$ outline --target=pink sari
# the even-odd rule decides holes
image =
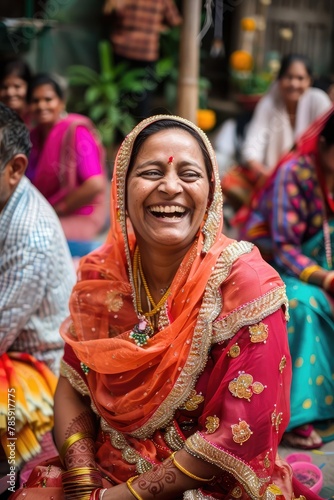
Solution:
[[[40,144],[40,127],[35,127],[31,132],[31,138],[33,146],[26,175],[49,202],[53,206],[65,199],[68,194],[72,192],[90,177],[97,175],[105,176],[104,165],[104,152],[93,125],[89,119],[83,116],[75,114],[71,114],[54,125],[42,146]],[[90,204],[81,207],[70,214],[60,217],[67,239],[91,239],[103,228],[107,214],[106,193],[104,192],[95,197]],[[80,178],[79,166],[80,160],[89,165],[89,171],[86,166],[85,179]],[[93,149],[91,139],[95,144],[98,151],[98,162],[96,159],[96,155]],[[85,137],[79,134],[82,128],[86,129]],[[90,137],[87,141],[87,130]],[[107,188],[107,178],[105,184]]]

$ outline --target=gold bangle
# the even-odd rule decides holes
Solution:
[[[334,271],[329,271],[331,272],[328,272],[323,280],[322,285],[322,287],[326,290],[328,290],[329,286],[331,282],[334,278]]]
[[[128,479],[126,482],[127,487],[133,496],[138,500],[143,500],[143,498],[134,490],[132,486],[132,482],[139,476],[137,475]]]
[[[59,456],[63,464],[64,464],[64,462],[65,456],[69,448],[76,442],[82,439],[87,438],[92,438],[91,434],[87,432],[77,432],[66,439],[62,446]]]
[[[305,268],[304,269],[300,274],[299,276],[300,280],[305,281],[303,282],[308,282],[310,277],[314,272],[323,270],[323,268],[317,265],[313,265]]]
[[[197,476],[186,469],[180,464],[176,461],[175,456],[176,451],[175,453],[174,451],[170,457],[172,461],[176,468],[189,477],[197,481],[204,482],[210,482],[214,480],[215,478],[215,476],[210,477],[212,478],[205,479],[207,478],[202,478]]]

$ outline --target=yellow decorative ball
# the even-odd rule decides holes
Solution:
[[[250,17],[246,17],[241,19],[241,27],[243,31],[255,31],[256,29],[256,23],[254,19]]]
[[[232,53],[230,57],[230,65],[234,70],[239,71],[251,71],[253,68],[253,58],[251,54],[249,52],[241,50],[237,50]]]
[[[198,127],[205,131],[210,130],[215,126],[216,122],[216,114],[213,110],[207,109],[198,109],[197,112],[197,123]]]

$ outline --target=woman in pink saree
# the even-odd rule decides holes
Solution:
[[[66,344],[55,400],[55,437],[61,460],[43,464],[33,472],[26,486],[14,495],[12,499],[97,500],[193,500],[250,499],[277,500],[301,498],[303,489],[292,477],[292,470],[277,454],[279,442],[290,418],[289,401],[291,366],[285,322],[288,316],[285,288],[278,274],[265,262],[252,244],[228,239],[222,232],[222,198],[218,170],[212,146],[203,132],[190,122],[179,117],[161,115],[144,120],[125,139],[119,151],[112,183],[111,228],[105,245],[81,260],[78,282],[70,300],[70,317],[62,324],[61,332]],[[319,497],[307,493],[307,500]]]
[[[81,115],[65,113],[64,92],[56,79],[46,74],[40,74],[35,77],[30,85],[28,97],[30,104],[30,110],[32,118],[36,125],[31,132],[31,138],[33,146],[26,175],[45,197],[54,208],[60,219],[67,240],[91,240],[101,231],[105,224],[107,212],[106,203],[106,192],[107,182],[104,166],[104,153],[95,129],[93,125],[89,119]]]

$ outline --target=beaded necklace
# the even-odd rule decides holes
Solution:
[[[133,277],[135,290],[136,304],[137,310],[139,314],[140,323],[134,327],[129,337],[134,340],[136,344],[142,346],[148,343],[149,338],[153,336],[154,332],[154,328],[152,324],[154,320],[154,316],[158,314],[165,303],[170,292],[170,285],[167,289],[157,304],[155,302],[150,291],[142,268],[140,255],[139,251],[139,247],[136,247],[133,260]],[[143,312],[141,301],[141,294],[139,276],[142,283],[149,303],[153,307],[149,311]]]
[[[145,292],[153,308],[153,309],[146,313],[145,314],[146,317],[150,317],[155,315],[161,308],[165,302],[169,294],[170,290],[170,286],[166,289],[163,295],[157,304],[155,303],[148,287],[146,279],[144,275],[141,263],[141,259],[138,246],[135,251],[134,260],[134,268],[136,267],[139,271],[139,272]],[[140,294],[140,290],[136,288],[137,306],[138,311],[142,313],[141,306]],[[138,282],[138,280],[135,281]],[[135,269],[134,272],[135,274]]]

